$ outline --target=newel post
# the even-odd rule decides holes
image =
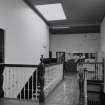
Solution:
[[[44,84],[45,78],[44,79],[45,71],[45,66],[43,62],[43,55],[41,55],[39,67],[38,65],[38,81],[40,85],[40,89],[39,98],[39,103],[43,103],[45,100],[44,88]]]
[[[0,97],[1,99],[4,95],[3,86],[3,77],[4,65],[2,64],[0,64]]]
[[[102,66],[103,70],[103,80],[104,82],[104,77],[105,73],[104,75],[105,63],[105,58],[103,58],[103,68]]]

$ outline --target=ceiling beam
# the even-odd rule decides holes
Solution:
[[[100,33],[100,25],[96,25],[98,26],[94,25],[92,26],[79,26],[75,27],[77,26],[73,27],[65,28],[66,29],[58,28],[50,28],[50,33],[53,34],[57,35],[58,34],[74,34],[87,33]]]

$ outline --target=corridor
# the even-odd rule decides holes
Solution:
[[[78,82],[78,78],[77,74],[67,74],[69,75],[65,75],[63,82],[58,85],[58,87],[56,87],[56,88],[46,100],[45,104],[43,105],[78,105],[79,101],[79,89]]]
[[[57,86],[53,92],[49,95],[44,104],[40,104],[43,105],[78,105],[79,101],[79,89],[78,82],[78,78],[77,74],[66,74],[63,81]],[[25,101],[26,102],[22,101],[22,102],[14,100],[1,100],[0,105],[35,105],[35,102],[33,101],[31,102]]]
[[[56,87],[56,88],[46,100],[45,104],[43,105],[78,105],[79,101],[79,89],[77,75],[75,74],[69,74],[65,76],[63,82],[58,85],[60,86]]]

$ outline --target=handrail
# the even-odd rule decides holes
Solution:
[[[104,69],[103,62],[84,62],[77,64],[77,69],[79,72],[79,69],[83,70],[83,72],[85,67],[88,71],[87,76],[87,80],[99,80],[103,81],[104,79],[103,75],[104,77],[103,73],[104,75]]]
[[[82,63],[78,63],[81,64],[103,64],[103,62],[80,62]]]
[[[10,64],[0,63],[0,66],[11,67],[33,67],[31,68],[35,67],[38,67],[38,65],[26,64]]]
[[[44,82],[45,84],[44,89],[45,97],[47,97],[51,91],[55,88],[58,83],[60,83],[60,82],[63,78],[63,64],[59,64],[57,65],[53,65],[45,67],[45,71],[44,80],[45,78]]]
[[[33,68],[34,67],[38,67],[38,65],[28,64],[10,64],[0,63],[0,66],[11,67],[29,67]],[[63,63],[52,63],[50,64],[44,64],[45,67],[48,67],[58,65]]]

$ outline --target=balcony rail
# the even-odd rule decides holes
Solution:
[[[56,64],[52,65],[49,65],[45,66],[45,77],[44,75],[45,80],[45,84],[44,89],[45,96],[46,98],[49,94],[56,86],[63,78],[63,64]]]
[[[62,79],[63,77],[63,64],[44,65],[43,64],[35,65],[31,65],[13,64],[0,64],[0,97],[3,98],[11,99],[26,100],[34,100],[40,102],[44,102],[45,99],[49,94],[56,86]]]
[[[92,82],[94,86],[94,83],[102,83],[103,85],[104,79],[104,62],[93,62],[89,63],[91,62],[85,62],[87,63],[84,62],[82,63],[77,65],[77,67],[78,73],[82,75],[81,78],[82,76],[82,82],[84,83],[80,83],[78,84],[82,85],[83,91],[81,91],[81,86],[80,89],[80,105],[100,105],[100,101],[95,100],[94,99],[90,99],[88,95],[90,95],[86,93],[88,93],[88,82]],[[103,90],[102,89],[104,88],[100,87],[101,88],[102,88],[98,94],[101,95]],[[100,100],[100,98],[98,99]]]
[[[24,99],[24,100],[29,99],[27,100],[32,99],[38,100],[38,88],[37,79],[38,73],[37,75],[38,69],[37,70],[38,66],[36,65],[30,65],[14,64],[0,64],[0,67],[2,67],[4,72],[3,72],[2,76],[3,74],[3,83],[2,90],[3,88],[4,98],[21,99],[19,100]],[[33,93],[37,94],[35,98],[33,94]]]
[[[87,70],[87,75],[86,73],[87,80],[101,80],[99,81],[103,80],[102,81],[104,80],[104,74],[103,76],[104,72],[103,62],[87,62],[85,63],[84,61],[83,63],[77,64],[77,70],[79,71],[81,68],[82,72],[84,72],[84,70]],[[83,73],[83,74],[84,74],[85,73]]]

